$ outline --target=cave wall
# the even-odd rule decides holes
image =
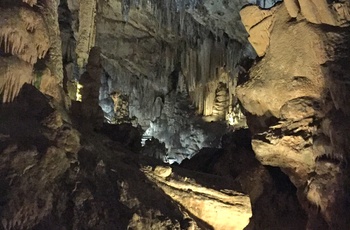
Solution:
[[[100,95],[103,101],[114,91],[127,95],[128,115],[138,117],[138,123],[147,128],[146,135],[153,136],[165,142],[167,148],[186,157],[191,156],[203,147],[218,145],[219,141],[213,138],[225,131],[220,125],[212,127],[195,115],[205,116],[208,121],[225,120],[225,116],[234,111],[237,95],[245,110],[249,127],[253,133],[252,146],[257,158],[262,164],[282,168],[296,187],[299,200],[308,214],[308,228],[346,229],[349,224],[346,215],[349,204],[348,172],[349,126],[350,109],[348,105],[349,39],[348,23],[350,19],[349,1],[286,1],[270,9],[262,9],[251,4],[238,12],[245,4],[257,2],[235,1],[171,1],[158,3],[154,1],[99,1],[86,4],[76,1],[40,1],[6,1],[1,2],[1,17],[5,23],[1,24],[0,89],[4,103],[14,100],[24,83],[34,83],[41,91],[68,107],[69,103],[61,88],[65,82],[77,80],[75,71],[83,73],[88,57],[87,53],[94,44],[101,47],[102,66],[105,72]],[[254,58],[256,53],[260,57],[249,71],[246,82],[239,82],[239,74],[246,76],[242,60]],[[59,157],[64,158],[64,170],[68,168],[68,161],[64,156],[66,150],[62,150]],[[14,211],[8,210],[10,216],[22,212],[20,204]],[[59,148],[64,148],[53,133],[47,139],[53,138]],[[37,224],[36,220],[28,220],[28,227]],[[59,132],[64,132],[64,128],[60,120]],[[11,146],[6,146],[7,153],[12,151]],[[67,94],[71,91],[68,86],[64,86]],[[70,19],[65,18],[64,13],[71,15]],[[17,169],[26,172],[26,166]],[[72,92],[76,86],[72,83]],[[6,222],[6,226],[15,224]]]
[[[255,52],[247,40],[248,35],[241,23],[238,11],[244,4],[257,3],[268,8],[274,1],[242,1],[229,2],[221,1],[216,2],[208,1],[170,1],[165,3],[140,1],[95,1],[83,2],[72,0],[61,1],[29,2],[33,9],[40,9],[40,15],[45,21],[46,35],[50,41],[50,50],[41,69],[35,70],[35,78],[28,72],[28,79],[20,78],[26,82],[36,81],[41,91],[56,98],[69,108],[71,100],[79,100],[79,80],[87,62],[89,49],[96,45],[102,48],[102,63],[105,71],[100,92],[100,106],[104,109],[106,117],[115,115],[115,106],[109,95],[115,92],[129,99],[124,103],[125,117],[136,118],[136,122],[142,126],[144,130],[148,129],[147,136],[154,136],[165,141],[168,149],[179,149],[187,156],[193,155],[198,149],[210,145],[216,146],[218,142],[213,140],[218,133],[213,130],[206,130],[203,126],[203,122],[186,118],[185,114],[192,113],[205,117],[205,121],[227,121],[237,127],[246,127],[245,120],[237,100],[236,89],[239,75],[244,74],[246,70],[238,64],[243,60],[255,57]],[[181,100],[186,97],[192,106],[182,106],[183,102],[176,102],[178,114],[174,116],[174,111],[164,106]],[[197,143],[193,151],[183,152],[188,146],[189,141],[179,136],[193,136]],[[173,120],[184,120],[178,123]],[[33,59],[32,64],[37,61]]]
[[[0,5],[2,21],[0,32],[0,52],[2,60],[0,63],[1,67],[0,88],[3,103],[11,102],[17,95],[20,89],[24,83],[34,84],[38,88],[44,93],[51,96],[63,107],[67,108],[70,102],[64,94],[62,87],[63,79],[62,56],[60,33],[57,12],[58,2],[53,0],[51,1],[1,1]],[[20,68],[15,67],[20,65]]]
[[[96,45],[101,47],[103,66],[108,76],[104,80],[105,86],[101,92],[105,97],[101,104],[107,111],[111,111],[113,105],[108,97],[114,90],[129,97],[129,117],[136,117],[139,124],[146,130],[145,137],[153,136],[165,142],[167,147],[171,154],[179,153],[189,157],[203,147],[218,145],[218,141],[211,141],[218,135],[223,134],[214,130],[209,130],[203,127],[204,123],[185,114],[195,114],[205,117],[208,122],[213,121],[226,120],[231,116],[232,123],[241,127],[245,125],[244,117],[239,108],[235,90],[240,72],[244,72],[244,68],[238,65],[242,59],[255,57],[255,52],[246,39],[247,34],[239,20],[238,9],[247,2],[241,1],[229,3],[223,2],[171,1],[167,2],[148,1],[134,2],[112,1],[114,2],[99,1],[96,19]],[[189,147],[190,140],[196,142],[195,147]]]
[[[254,134],[252,144],[257,158],[262,164],[280,167],[287,174],[298,189],[299,200],[309,215],[307,229],[345,229],[348,224],[347,218],[339,218],[348,212],[348,171],[347,166],[349,145],[348,144],[349,135],[348,130],[349,108],[346,102],[349,88],[346,82],[347,77],[349,44],[348,39],[349,1],[336,2],[315,1],[286,1],[267,12],[250,5],[242,10],[241,14],[246,25],[254,24],[256,28],[266,32],[261,37],[246,26],[250,34],[250,42],[254,41],[253,46],[259,50],[258,54],[263,58],[249,70],[249,80],[237,88],[238,96],[247,112],[248,125]],[[260,15],[260,20],[253,22],[249,21],[252,15]]]

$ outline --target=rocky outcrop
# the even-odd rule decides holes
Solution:
[[[128,3],[121,1],[110,2],[100,1],[97,14],[96,35],[96,45],[100,46],[103,54],[102,64],[108,76],[103,82],[108,82],[101,93],[106,97],[100,99],[108,104],[110,93],[117,92],[128,97],[129,117],[136,117],[138,122],[146,131],[145,135],[154,137],[165,143],[170,155],[174,158],[176,153],[181,158],[193,155],[202,147],[207,146],[211,138],[210,132],[202,132],[206,129],[201,127],[200,116],[204,116],[207,122],[216,121],[225,121],[230,116],[231,122],[238,126],[244,125],[244,119],[237,105],[237,100],[235,88],[241,67],[237,65],[241,58],[254,55],[250,47],[246,47],[247,43],[243,38],[246,34],[240,25],[233,20],[228,20],[224,15],[231,15],[238,19],[239,15],[236,7],[242,2],[226,5],[231,10],[225,10],[221,16],[222,1],[211,7],[209,1],[203,5],[208,11],[199,7],[199,3],[194,1],[178,1],[160,2]],[[223,24],[235,24],[235,32]],[[189,119],[188,115],[198,113],[198,118]],[[211,26],[216,25],[217,31]],[[219,13],[219,18],[213,17]],[[108,109],[106,105],[106,114]]]
[[[154,182],[168,195],[173,199],[178,202],[191,213],[198,218],[205,222],[213,228],[218,230],[223,229],[243,229],[248,225],[251,214],[250,200],[248,196],[231,190],[217,191],[213,189],[204,187],[188,178],[184,178],[172,172],[171,167],[164,167],[158,166],[153,169],[149,167],[143,169],[147,177]],[[198,173],[196,177],[198,180]]]
[[[42,17],[42,15],[30,9],[19,7],[12,7],[8,8],[1,8],[1,19],[3,22],[0,27],[0,49],[5,57],[1,57],[0,64],[1,68],[0,77],[0,92],[2,95],[2,102],[10,102],[16,97],[20,89],[24,83],[30,83],[34,82],[35,76],[33,73],[33,66],[38,60],[43,58],[50,47],[50,43],[46,25]],[[15,57],[6,57],[6,54],[12,55]]]
[[[76,155],[80,149],[80,140],[79,133],[69,125],[65,124],[62,118],[62,114],[56,111],[49,105],[49,101],[38,91],[32,86],[26,84],[22,88],[18,96],[15,101],[7,106],[1,105],[0,119],[2,120],[0,127],[0,144],[1,148],[0,161],[1,183],[1,221],[3,229],[25,229],[32,228],[46,218],[56,208],[55,201],[57,194],[59,188],[57,184],[60,179],[72,164],[76,163]]]
[[[21,75],[13,76],[14,70],[10,69],[2,72],[1,89],[2,87],[3,102],[9,102],[15,97],[24,83],[33,83],[44,92],[53,97],[61,104],[67,106],[70,104],[63,93],[62,86],[63,72],[62,63],[61,42],[59,32],[57,9],[57,0],[41,2],[31,1],[22,1],[28,3],[30,7],[20,1],[3,1],[0,3],[1,19],[4,23],[1,24],[0,35],[0,55],[8,60],[5,61],[9,63],[15,59],[9,56],[14,55],[23,61],[23,63],[14,61],[12,65],[21,65]],[[32,67],[30,70],[24,62],[30,64]],[[2,66],[7,64],[4,62]]]
[[[326,24],[336,26],[346,26],[350,19],[349,6],[349,2],[345,1],[334,1],[330,2],[325,0],[317,1],[313,0],[309,1],[303,0],[286,0],[285,4],[289,14],[293,18],[300,16],[305,17],[306,20],[312,23],[317,24]]]
[[[298,189],[299,200],[307,212],[309,217],[307,228],[312,229],[320,228],[327,229],[344,229],[348,224],[346,219],[336,218],[348,212],[346,197],[349,192],[345,184],[347,169],[342,166],[347,162],[348,136],[348,107],[345,103],[348,89],[347,85],[340,83],[339,79],[347,80],[347,75],[343,70],[348,69],[347,65],[343,64],[350,46],[347,40],[348,36],[346,20],[334,11],[334,4],[340,4],[343,8],[344,15],[348,10],[348,3],[328,3],[324,1],[317,1],[317,5],[312,1],[286,1],[285,4],[276,7],[272,31],[270,37],[270,44],[275,44],[268,48],[263,58],[249,71],[250,80],[237,88],[238,96],[244,107],[248,112],[248,125],[254,133],[252,144],[257,159],[265,165],[271,165],[279,167],[287,174]],[[320,213],[309,205],[320,208]],[[331,28],[323,24],[335,26]]]
[[[233,191],[225,177],[197,173],[187,170],[176,168],[176,173],[168,166],[149,158],[144,158],[126,149],[116,141],[89,129],[89,124],[72,124],[63,119],[66,116],[51,106],[52,102],[31,85],[24,85],[13,103],[6,105],[0,105],[0,119],[5,122],[0,123],[0,178],[2,190],[0,192],[0,210],[1,228],[6,229],[43,229],[66,228],[81,229],[85,228],[102,229],[125,229],[129,228],[140,229],[225,229],[228,225],[234,229],[241,229],[248,224],[251,213],[250,200],[247,195]],[[79,132],[72,127],[78,126]],[[207,182],[202,184],[194,181]],[[231,219],[233,213],[236,219]]]
[[[298,202],[296,192],[296,188],[290,181],[287,175],[277,168],[273,167],[266,167],[260,164],[255,158],[251,145],[250,131],[242,129],[237,131],[224,135],[222,139],[222,149],[205,148],[189,160],[185,160],[180,166],[190,170],[212,175],[218,178],[223,177],[227,180],[226,184],[228,189],[237,190],[249,195],[253,214],[246,229],[305,229],[307,216]],[[213,183],[207,179],[203,181],[197,180],[199,184]],[[191,174],[196,175],[193,171]],[[274,220],[272,224],[271,220]]]
[[[316,105],[322,103],[325,80],[322,76],[322,69],[320,65],[324,56],[322,52],[323,43],[319,33],[305,22],[301,22],[284,29],[286,23],[288,23],[289,17],[283,4],[275,13],[274,33],[270,36],[275,45],[269,48],[264,58],[250,70],[250,81],[238,88],[238,95],[245,109],[261,119],[254,121],[259,128],[270,128],[258,135],[253,141],[253,147],[259,160],[264,164],[293,169],[303,178],[301,183],[314,166],[314,157],[312,149],[312,141],[314,128],[313,121],[313,116],[321,115],[322,111],[317,111]],[[313,52],[308,51],[310,43],[315,44]],[[292,39],[295,41],[293,46],[286,42]],[[278,59],[278,67],[274,68],[276,63]],[[302,38],[296,34],[304,34]]]
[[[241,19],[243,24],[249,35],[248,39],[254,48],[258,56],[264,56],[269,45],[270,41],[270,34],[273,27],[274,17],[274,12],[276,8],[273,8],[268,10],[259,8],[259,6],[250,5],[243,8],[240,12]]]

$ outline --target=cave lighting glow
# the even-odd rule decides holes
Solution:
[[[83,87],[84,86],[78,83],[77,84],[76,97],[76,101],[80,101],[81,103],[82,99],[81,90]]]

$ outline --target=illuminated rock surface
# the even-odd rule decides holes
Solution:
[[[188,178],[184,178],[172,173],[170,167],[165,168],[165,167],[156,166],[153,172],[151,168],[144,168],[143,170],[148,178],[155,183],[169,196],[183,206],[190,212],[198,218],[207,223],[215,229],[242,229],[248,225],[251,214],[250,200],[248,196],[231,190],[219,191],[201,186]]]
[[[347,229],[349,225],[349,155],[350,144],[349,69],[349,1],[304,0],[266,1],[244,0],[171,0],[165,1],[147,0],[0,0],[0,204],[0,229],[262,229]]]
[[[347,1],[342,2],[310,1],[287,1],[275,8],[272,31],[270,37],[269,46],[264,56],[250,71],[248,81],[237,88],[238,96],[243,105],[249,112],[247,123],[254,133],[252,145],[258,159],[262,164],[280,167],[287,174],[298,189],[298,196],[301,203],[308,213],[307,229],[345,229],[348,224],[348,219],[338,218],[344,213],[348,212],[348,198],[349,190],[347,184],[348,163],[349,136],[348,132],[349,108],[347,101],[349,89],[347,84],[343,84],[345,79],[349,78],[347,71],[349,44],[348,20],[349,5]],[[320,212],[310,207],[310,205],[318,208]]]

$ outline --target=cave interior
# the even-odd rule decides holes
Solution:
[[[102,229],[159,230],[163,229],[268,230],[350,230],[350,173],[348,165],[350,148],[350,51],[350,0],[39,0],[0,0],[0,230],[45,229]]]

